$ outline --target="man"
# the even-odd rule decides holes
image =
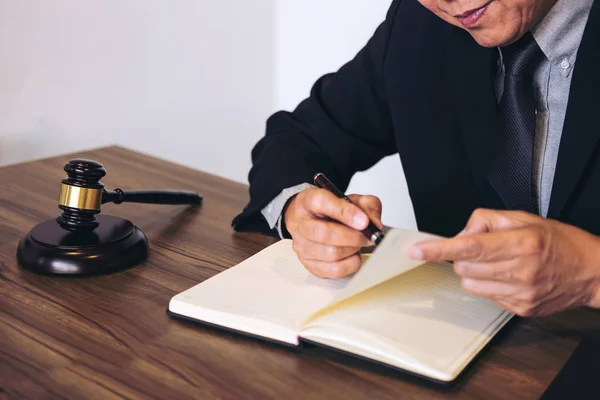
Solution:
[[[235,230],[277,230],[282,236],[293,238],[295,252],[308,270],[321,277],[338,278],[355,272],[360,266],[357,250],[369,244],[360,232],[370,219],[380,226],[381,204],[374,196],[353,196],[354,206],[310,185],[314,173],[323,172],[344,191],[354,173],[370,168],[383,157],[398,152],[403,165],[419,229],[449,238],[412,247],[409,256],[424,260],[451,260],[467,292],[493,299],[499,306],[523,316],[551,314],[575,306],[600,307],[600,159],[598,144],[600,126],[600,6],[589,0],[394,0],[383,23],[358,55],[334,74],[325,75],[316,82],[309,97],[292,112],[277,112],[268,121],[266,134],[252,151],[253,167],[250,173],[250,203],[233,222]]]

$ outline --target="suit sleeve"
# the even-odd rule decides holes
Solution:
[[[388,49],[389,39],[401,0],[394,0],[388,11],[385,20],[376,30],[367,43],[352,60],[341,67],[337,72],[324,75],[315,82],[308,98],[301,102],[293,112],[281,111],[274,114],[267,120],[265,136],[256,144],[251,153],[252,167],[249,173],[250,199],[243,211],[233,219],[232,225],[236,231],[257,231],[274,234],[260,211],[285,188],[304,183],[312,183],[313,176],[318,172],[324,172],[342,191],[346,190],[352,177],[356,172],[368,169],[384,157],[397,152],[383,77],[383,67]]]

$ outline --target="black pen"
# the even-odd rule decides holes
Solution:
[[[321,188],[329,191],[338,197],[352,204],[353,204],[351,200],[343,193],[322,173],[317,173],[314,177],[314,181],[317,186]],[[370,221],[368,227],[364,230],[362,232],[368,239],[376,245],[378,245],[382,241],[384,237],[384,233],[375,225]]]

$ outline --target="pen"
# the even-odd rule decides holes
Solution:
[[[317,186],[321,188],[329,191],[338,197],[352,204],[353,204],[351,200],[343,193],[322,173],[317,173],[314,177],[314,181]],[[362,231],[363,234],[377,246],[384,238],[384,233],[375,225],[370,221],[368,227]]]

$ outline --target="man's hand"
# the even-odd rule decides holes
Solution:
[[[508,211],[476,210],[462,233],[453,238],[416,244],[409,251],[410,256],[417,259],[436,261],[454,261],[455,272],[461,277],[464,290],[478,296],[490,298],[503,308],[522,316],[534,316],[547,315],[578,306],[600,307],[598,284],[600,280],[600,239],[585,231],[569,225],[522,212]]]
[[[377,197],[371,196],[348,195],[354,204],[349,203],[337,197],[325,189],[306,189],[301,192],[290,201],[284,212],[285,225],[293,240],[293,247],[300,260],[309,271],[317,276],[325,278],[340,278],[351,274],[357,271],[362,263],[358,251],[362,248],[373,244],[360,232],[368,226],[369,218],[382,229],[381,216],[382,203]]]

